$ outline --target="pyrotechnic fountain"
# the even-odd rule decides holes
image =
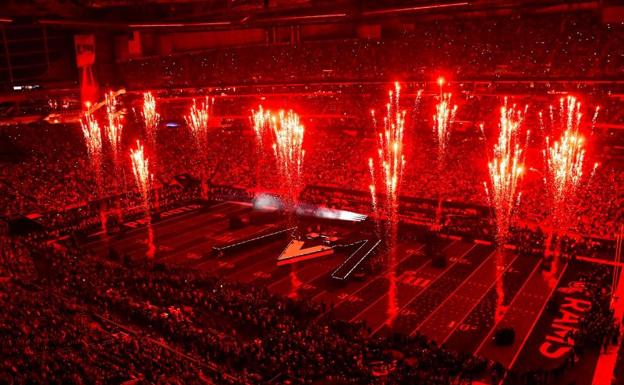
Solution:
[[[125,186],[125,178],[120,174],[119,153],[121,145],[121,141],[123,128],[123,117],[118,109],[118,104],[114,92],[110,92],[105,95],[105,109],[107,120],[107,124],[105,127],[106,134],[110,145],[114,169],[114,179],[117,189],[120,180],[124,180],[124,188]],[[116,211],[118,220],[121,221],[122,217],[121,210],[117,199],[115,211]]]
[[[155,251],[153,231],[151,224],[150,201],[149,197],[152,177],[149,171],[149,161],[145,156],[143,147],[137,140],[137,148],[130,151],[131,164],[137,187],[142,199],[146,217],[148,234],[147,245],[147,251],[146,256],[153,259]]]
[[[272,147],[278,164],[278,168],[282,182],[282,186],[285,186],[287,191],[289,204],[296,205],[303,181],[303,164],[305,152],[302,147],[304,135],[304,128],[298,115],[292,111],[285,112],[281,110],[277,116],[272,117],[272,126],[275,140]]]
[[[107,136],[111,149],[115,166],[116,168],[118,165],[118,153],[120,149],[123,126],[123,118],[117,107],[118,106],[116,98],[113,92],[110,92],[105,95],[105,100],[107,121],[106,130]]]
[[[263,170],[267,169],[267,163],[272,162],[266,155],[268,151],[265,147],[267,142],[267,137],[273,134],[270,126],[271,118],[270,112],[263,109],[261,104],[257,110],[252,110],[252,113],[250,117],[250,122],[255,134],[256,146],[255,145],[256,160],[254,164],[256,184],[256,191],[261,192],[266,186],[265,176]]]
[[[157,130],[160,120],[160,116],[156,109],[156,101],[154,97],[151,92],[145,92],[144,95],[144,100],[141,115],[143,119],[146,131],[146,135],[151,146],[155,147],[156,140]]]
[[[583,171],[586,153],[585,146],[585,139],[581,133],[582,114],[580,110],[582,105],[574,96],[569,96],[561,99],[557,118],[551,107],[550,112],[550,126],[552,133],[557,132],[561,135],[559,140],[551,143],[550,137],[546,136],[544,154],[547,170],[545,179],[551,202],[551,212],[550,219],[551,225],[546,244],[546,253],[549,253],[553,239],[558,238],[574,225],[572,207],[580,188],[583,177]],[[559,256],[559,240],[557,240],[553,252],[554,257],[551,272],[556,272],[558,268]],[[599,109],[597,108],[592,120],[592,132]],[[593,165],[592,175],[598,165]]]
[[[252,123],[257,143],[259,148],[263,149],[263,144],[269,128],[269,123],[271,119],[271,115],[270,111],[265,111],[261,104],[256,112],[256,110],[252,110],[252,114],[250,118]]]
[[[143,107],[141,113],[145,127],[147,140],[149,144],[150,154],[152,158],[152,169],[158,171],[157,150],[157,131],[160,120],[160,116],[156,109],[156,100],[150,91],[143,94]],[[158,191],[154,189],[154,205],[157,211],[159,207],[159,200]]]
[[[283,198],[288,209],[294,209],[303,183],[303,163],[306,151],[302,148],[305,129],[301,123],[299,115],[291,110],[286,112],[282,110],[274,114],[260,106],[258,111],[252,111],[252,122],[259,150],[263,153],[265,136],[272,135],[273,140],[272,149],[275,159]]]
[[[405,125],[405,111],[400,109],[400,84],[395,82],[393,91],[389,91],[389,101],[386,106],[386,110],[382,126],[378,127],[375,111],[371,112],[374,126],[378,135],[377,162],[371,157],[368,162],[371,178],[370,190],[373,208],[380,224],[378,228],[383,228],[388,249],[388,256],[389,278],[390,282],[388,296],[388,325],[392,324],[397,315],[398,307],[396,300],[396,279],[395,275],[396,261],[396,248],[398,233],[398,217],[399,199],[405,165],[406,161],[403,152],[403,141]]]
[[[438,149],[437,160],[438,175],[440,175],[445,168],[445,163],[447,152],[447,148],[450,135],[450,129],[454,121],[458,106],[451,104],[452,94],[443,92],[444,79],[439,77],[438,82],[440,88],[440,92],[433,117],[433,130]],[[440,189],[438,189],[438,203],[434,225],[440,225],[442,207],[442,195]]]
[[[498,140],[494,147],[493,156],[488,165],[491,186],[485,185],[487,195],[495,212],[496,230],[497,243],[502,246],[508,237],[514,210],[519,202],[521,195],[518,189],[518,184],[524,172],[523,160],[524,152],[530,131],[522,132],[522,125],[525,114],[514,107],[509,108],[506,103],[501,109]]]
[[[437,98],[438,102],[435,107],[435,113],[433,116],[433,129],[438,149],[438,154],[439,164],[443,164],[446,156],[446,152],[450,134],[450,129],[454,121],[458,107],[451,104],[452,93],[443,93],[441,84],[440,89],[440,93]]]
[[[490,185],[484,183],[487,195],[494,212],[496,227],[496,239],[498,246],[496,254],[497,271],[502,271],[504,264],[503,248],[508,238],[513,216],[520,199],[519,183],[522,177],[524,170],[523,162],[525,149],[529,138],[529,131],[523,132],[522,127],[525,113],[516,109],[515,105],[509,108],[506,100],[500,111],[499,134],[497,142],[494,146],[493,156],[488,165],[490,180]],[[496,282],[497,298],[496,318],[502,318],[504,295],[502,275]]]
[[[198,159],[201,175],[202,197],[207,198],[208,191],[207,180],[207,163],[208,161],[206,155],[208,144],[208,127],[214,100],[207,97],[202,103],[197,104],[195,98],[187,116],[185,116],[185,120],[195,140],[197,149]]]
[[[87,149],[88,156],[93,170],[95,174],[97,194],[98,199],[102,197],[103,184],[102,173],[102,136],[100,127],[98,123],[90,112],[87,111],[82,114],[80,122]],[[103,236],[106,236],[107,232],[106,222],[107,218],[106,211],[103,205],[103,202],[100,202],[100,217]]]
[[[91,113],[85,112],[82,116],[80,122],[86,145],[89,158],[97,174],[99,175],[100,171],[102,151],[102,145],[101,130],[99,125]]]

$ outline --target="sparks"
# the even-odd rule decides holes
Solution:
[[[278,164],[278,169],[280,173],[283,186],[287,189],[291,205],[297,202],[297,196],[300,191],[301,185],[303,179],[302,170],[305,153],[302,146],[305,132],[304,126],[300,122],[300,117],[291,110],[287,112],[280,111],[277,116],[272,116],[271,121],[271,126],[273,130],[274,136],[273,150]]]
[[[207,96],[202,103],[197,104],[195,98],[188,115],[184,117],[184,118],[194,137],[200,150],[204,150],[207,143],[208,135],[208,126],[214,99],[209,99]]]
[[[97,193],[98,197],[101,197],[103,192],[102,171],[101,172],[102,164],[102,138],[100,126],[91,113],[87,112],[84,112],[80,121],[89,159],[91,163],[95,177]],[[100,208],[100,220],[102,228],[102,233],[105,237],[107,233],[107,228],[106,223],[107,219],[106,212],[102,202]]]
[[[551,218],[554,231],[565,231],[571,224],[571,208],[572,202],[577,195],[583,179],[586,154],[585,146],[587,141],[581,132],[582,115],[581,104],[574,96],[568,96],[560,101],[559,120],[551,119],[551,131],[561,132],[560,139],[553,142],[547,136],[544,153],[546,157],[547,173],[546,183],[550,194],[552,209]],[[599,108],[597,108],[591,121],[592,129],[596,121]],[[590,176],[595,172],[597,165],[595,163]]]
[[[299,115],[291,110],[286,112],[282,110],[275,114],[268,110],[264,110],[261,105],[257,111],[252,111],[251,118],[259,149],[262,154],[264,149],[263,144],[265,136],[270,134],[273,138],[272,149],[277,165],[278,172],[282,186],[289,204],[294,205],[297,201],[303,179],[303,165],[305,154],[303,147],[303,142],[305,130],[304,126],[301,124]]]
[[[113,158],[116,162],[119,149],[121,142],[121,138],[123,127],[122,117],[117,107],[117,101],[113,92],[108,92],[105,96],[107,122],[106,131],[109,142],[112,150]]]
[[[271,115],[270,111],[265,111],[261,104],[257,111],[252,110],[251,120],[254,131],[259,148],[262,149],[263,147],[264,140],[271,126]]]
[[[520,195],[518,191],[519,183],[523,174],[523,149],[526,144],[522,144],[522,126],[524,115],[522,111],[517,110],[515,106],[508,108],[506,99],[505,104],[501,107],[498,140],[494,147],[492,160],[488,164],[490,179],[490,187],[486,186],[486,192],[494,209],[497,228],[497,240],[501,246],[507,240],[514,210],[520,200]],[[527,141],[529,133],[525,133]]]
[[[196,143],[197,151],[197,160],[199,164],[202,196],[205,200],[208,196],[207,169],[207,159],[206,154],[208,143],[208,129],[211,112],[214,100],[206,97],[203,103],[198,104],[194,98],[188,115],[184,117],[185,120],[191,131]]]
[[[436,137],[438,148],[438,157],[442,163],[445,157],[449,138],[450,128],[454,121],[457,110],[457,105],[452,106],[451,103],[452,93],[440,93],[436,107],[436,112],[433,118],[433,130]]]
[[[149,194],[151,178],[149,172],[149,160],[145,157],[144,148],[137,140],[137,148],[131,150],[130,155],[134,177],[139,191],[144,202],[149,202]]]
[[[148,139],[152,145],[155,145],[156,137],[156,131],[158,127],[160,120],[160,116],[156,110],[156,101],[154,97],[151,92],[145,92],[144,95],[144,99],[142,113],[142,117],[144,121],[146,132]]]
[[[386,194],[386,199],[387,203],[383,209],[382,216],[389,218],[396,214],[398,202],[398,197],[402,183],[405,164],[405,158],[403,152],[403,140],[405,125],[405,116],[406,112],[400,110],[400,84],[397,82],[393,91],[389,91],[389,102],[386,106],[386,114],[383,120],[383,128],[377,127],[377,120],[372,110],[373,123],[378,134],[378,160],[377,165],[369,158],[369,166],[373,187],[377,182],[375,175],[375,166],[381,171],[377,174],[381,180],[383,186],[382,193]],[[378,191],[381,190],[377,188],[370,191]],[[376,197],[372,200],[377,202]]]
[[[151,176],[149,172],[149,160],[145,157],[144,148],[137,140],[136,145],[136,149],[131,149],[130,154],[132,168],[136,183],[143,202],[147,224],[148,237],[147,240],[147,251],[146,256],[149,258],[153,258],[155,253],[154,236],[151,224],[151,220],[149,196],[151,185]]]
[[[101,160],[102,148],[101,130],[99,125],[91,113],[84,113],[82,116],[80,121],[89,157],[94,165],[99,168]]]

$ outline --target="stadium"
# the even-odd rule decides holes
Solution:
[[[624,384],[622,241],[624,230],[624,5],[618,0],[6,0],[0,10],[0,320],[0,384],[242,384],[603,385]]]

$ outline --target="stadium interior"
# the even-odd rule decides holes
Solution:
[[[0,10],[0,307],[0,384],[232,384],[624,385],[622,241],[624,234],[624,4],[618,0],[4,0]]]

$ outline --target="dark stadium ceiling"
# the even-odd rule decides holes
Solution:
[[[5,22],[54,24],[71,27],[106,26],[117,28],[153,28],[166,27],[217,28],[246,27],[270,24],[297,24],[315,22],[337,22],[361,19],[377,19],[390,17],[441,14],[451,14],[516,10],[561,12],[596,8],[606,0],[517,0],[393,0],[389,1],[359,0],[5,0],[5,4],[0,11],[0,18]]]

